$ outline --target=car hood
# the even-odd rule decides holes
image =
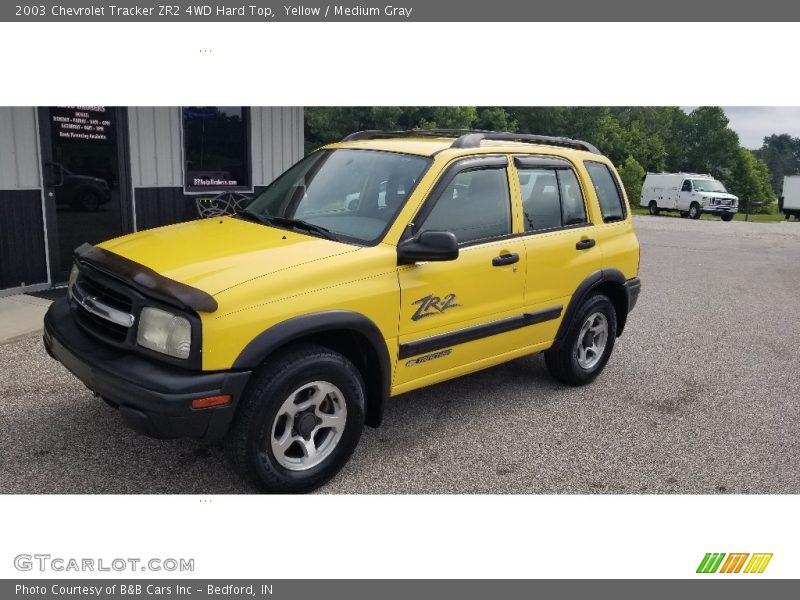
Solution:
[[[217,217],[142,231],[102,243],[98,246],[149,268],[166,277],[214,295],[244,282],[305,264],[358,250],[357,246],[324,239],[301,233],[230,217]]]

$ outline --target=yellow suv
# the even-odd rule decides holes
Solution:
[[[569,385],[585,385],[601,373],[639,295],[639,246],[622,186],[612,163],[587,142],[555,137],[479,131],[420,130],[409,132],[362,131],[315,151],[287,170],[236,216],[211,218],[139,232],[76,250],[67,297],[53,304],[45,318],[44,342],[48,352],[113,407],[130,426],[150,436],[225,440],[237,468],[248,482],[265,492],[305,492],[323,484],[345,464],[357,445],[364,425],[379,426],[385,402],[391,397],[540,351],[552,376]]]

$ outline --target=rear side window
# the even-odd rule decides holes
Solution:
[[[519,174],[522,199],[525,230],[530,232],[535,231],[543,231],[586,224],[587,220],[583,196],[575,174],[571,169],[519,168]]]
[[[623,220],[626,216],[626,212],[622,195],[616,179],[608,167],[608,166],[602,163],[591,161],[586,161],[585,165],[592,181],[598,198],[604,222],[609,222]]]
[[[500,168],[465,171],[458,173],[435,201],[434,206],[423,222],[420,231],[448,231],[454,233],[459,243],[462,244],[485,240],[509,234],[511,230],[510,198],[506,170]]]

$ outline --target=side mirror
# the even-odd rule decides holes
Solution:
[[[425,231],[412,238],[401,242],[398,246],[398,265],[411,264],[418,262],[437,261],[448,261],[458,259],[459,252],[458,243],[456,237],[453,233],[444,231]]]

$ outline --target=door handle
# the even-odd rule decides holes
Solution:
[[[492,265],[496,267],[499,266],[504,266],[516,263],[519,261],[519,255],[516,253],[511,253],[509,254],[502,254],[492,259]]]
[[[585,250],[593,247],[596,245],[596,241],[593,239],[582,239],[576,243],[576,250]]]

